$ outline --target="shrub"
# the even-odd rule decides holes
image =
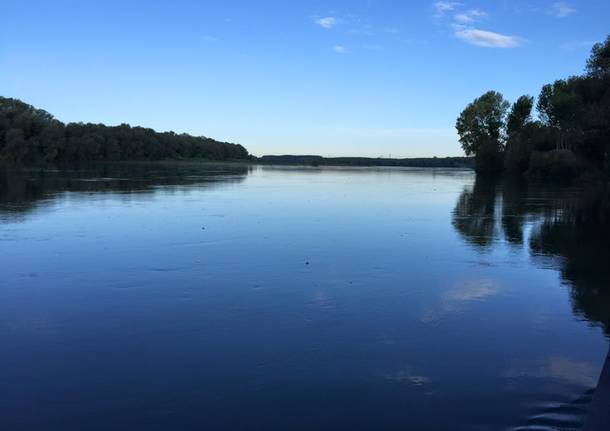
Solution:
[[[576,156],[571,150],[554,150],[547,152],[533,152],[530,161],[528,175],[537,178],[558,178],[573,179],[581,175],[584,171],[586,166],[583,161]]]

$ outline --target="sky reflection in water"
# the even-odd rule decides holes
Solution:
[[[14,429],[220,429],[505,429],[538,425],[574,426],[582,420],[582,411],[594,387],[608,347],[602,330],[608,324],[608,272],[601,216],[605,208],[599,195],[574,189],[476,181],[471,172],[409,169],[289,168],[285,167],[121,165],[75,171],[0,172],[0,252],[3,262],[0,283],[0,389],[6,395],[0,406],[0,420]]]

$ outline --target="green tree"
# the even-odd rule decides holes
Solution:
[[[500,92],[489,91],[467,105],[456,121],[456,128],[459,135],[459,140],[466,155],[475,155],[475,169],[479,172],[496,172],[502,167],[502,154],[505,138],[504,133],[506,113],[509,105]]]
[[[582,137],[580,125],[581,125],[585,112],[585,107],[579,89],[582,80],[578,77],[573,77],[567,80],[558,80],[551,84],[544,85],[538,99],[537,108],[541,121],[546,125],[556,130],[557,134],[556,149],[572,149]]]
[[[22,162],[26,158],[28,151],[28,147],[25,139],[23,130],[18,128],[11,128],[6,132],[5,143],[4,152],[5,150],[5,156],[9,161],[16,162]]]
[[[521,132],[525,126],[527,124],[532,121],[531,115],[534,99],[532,96],[524,95],[519,98],[512,106],[507,118],[506,126],[508,137],[515,135]]]
[[[580,175],[584,169],[596,168],[610,172],[610,82],[610,35],[605,41],[594,45],[586,65],[586,74],[558,80],[551,84],[544,85],[539,95],[536,106],[539,120],[532,120],[533,97],[523,95],[513,104],[504,124],[507,105],[500,93],[491,91],[474,100],[461,113],[456,123],[461,145],[467,155],[474,155],[477,172],[495,170],[502,164],[497,162],[504,156],[504,167],[508,170],[523,172],[527,170],[531,175],[562,177],[572,177]]]
[[[534,98],[525,94],[519,98],[512,106],[507,118],[506,127],[506,133],[507,137],[504,160],[506,169],[523,172],[527,169],[532,148],[532,142],[531,135],[533,131],[531,128],[532,119],[531,114],[534,102]]]
[[[51,114],[15,99],[0,97],[0,158],[17,162],[112,160],[126,159],[153,160],[168,158],[205,158],[213,160],[238,159],[246,159],[250,157],[244,146],[186,134],[164,133],[141,127],[132,127],[125,123],[115,127],[109,127],[102,124],[71,123],[67,125],[53,118]]]
[[[601,78],[610,76],[610,34],[603,43],[597,43],[592,47],[591,54],[586,65],[587,74],[592,77]]]

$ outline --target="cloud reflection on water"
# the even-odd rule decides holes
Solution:
[[[432,323],[438,321],[448,314],[462,311],[472,302],[482,301],[496,294],[500,291],[500,287],[496,281],[491,279],[482,278],[477,280],[469,280],[441,294],[437,304],[424,310],[423,314],[420,320],[424,323]]]

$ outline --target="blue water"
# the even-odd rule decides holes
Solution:
[[[576,429],[582,422],[608,348],[604,327],[610,308],[586,295],[608,280],[603,270],[584,280],[566,269],[571,262],[569,253],[535,249],[535,237],[545,222],[561,220],[560,203],[580,198],[580,190],[476,183],[472,171],[383,168],[289,168],[262,166],[172,164],[85,168],[61,171],[1,170],[0,209],[0,424],[9,430],[279,430],[398,429],[437,430]]]

